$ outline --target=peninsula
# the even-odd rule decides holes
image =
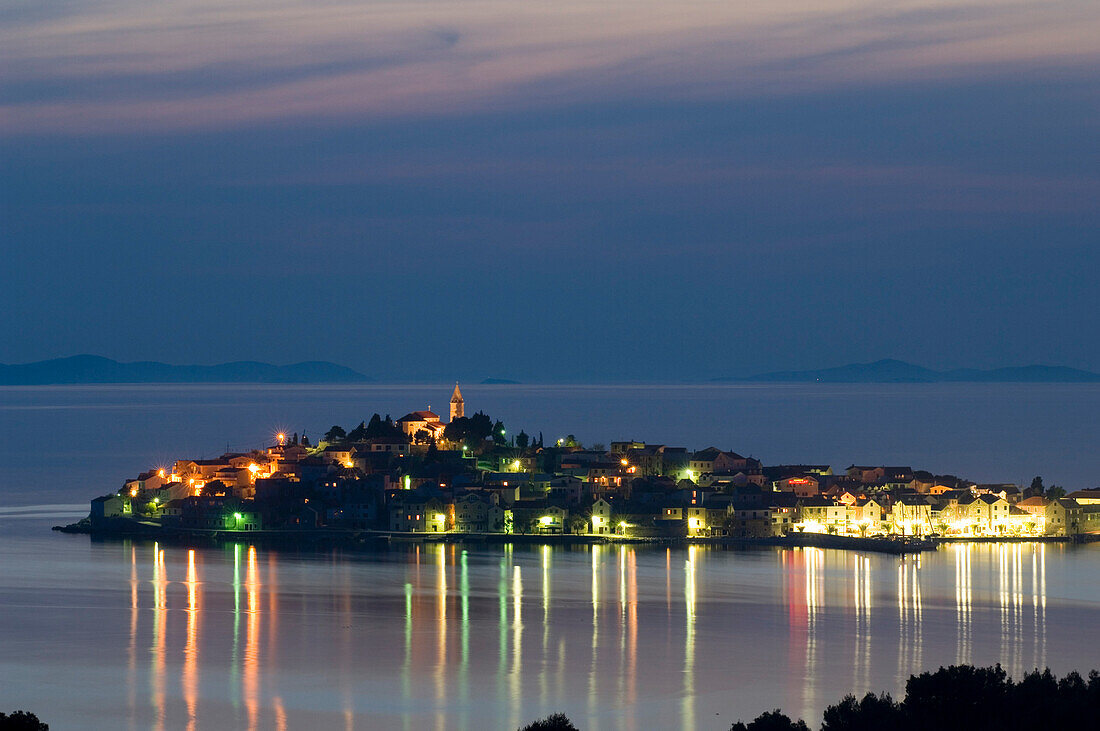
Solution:
[[[837,472],[824,464],[769,464],[724,448],[696,449],[628,440],[584,446],[571,435],[551,440],[521,432],[510,434],[503,423],[480,411],[469,416],[458,384],[450,397],[448,421],[430,410],[413,411],[397,419],[377,414],[349,429],[334,425],[315,444],[304,434],[276,434],[267,445],[210,459],[179,459],[124,481],[119,490],[92,500],[90,517],[76,528],[107,533],[192,531],[230,534],[260,531],[352,531],[407,535],[568,535],[597,537],[770,539],[814,534],[854,538],[980,539],[1069,538],[1100,531],[1100,487],[1068,493],[1037,478],[1030,485],[988,484],[904,466],[853,464]]]

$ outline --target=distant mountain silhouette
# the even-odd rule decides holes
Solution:
[[[482,385],[518,385],[520,382],[508,379],[491,377],[483,379],[480,383]]]
[[[717,382],[787,382],[796,383],[811,382],[834,383],[916,383],[971,382],[1003,383],[1014,382],[1062,382],[1069,383],[1100,382],[1100,374],[1066,367],[1038,365],[999,368],[990,370],[968,369],[956,369],[944,371],[933,370],[895,359],[884,359],[872,363],[854,364],[817,370],[769,372],[741,378],[731,377],[711,379]]]
[[[304,362],[282,366],[252,361],[241,361],[208,366],[196,365],[173,365],[149,361],[125,363],[94,355],[79,355],[69,357],[24,364],[6,365],[0,363],[0,385],[35,385],[113,383],[347,383],[366,382],[373,379],[346,367],[323,361]]]

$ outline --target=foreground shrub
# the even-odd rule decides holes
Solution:
[[[49,726],[39,720],[35,714],[19,710],[8,714],[0,712],[0,731],[49,731]]]
[[[901,702],[894,701],[889,694],[867,694],[861,700],[850,694],[824,711],[820,731],[927,731],[1020,731],[1038,729],[1084,729],[1100,727],[1100,674],[1093,670],[1086,679],[1073,671],[1060,680],[1048,670],[1029,672],[1015,683],[998,663],[991,667],[958,665],[910,676],[906,684],[906,696]],[[740,721],[731,726],[731,731],[782,731],[808,729],[803,721],[794,722],[777,710],[764,713],[747,725]]]
[[[568,718],[562,713],[555,713],[543,719],[535,721],[519,730],[520,731],[579,731]]]

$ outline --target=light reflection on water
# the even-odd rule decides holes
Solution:
[[[1064,627],[1100,619],[1100,609],[1076,574],[1097,555],[1094,549],[1041,544],[956,544],[916,559],[810,549],[737,552],[696,545],[682,549],[606,545],[574,548],[419,544],[373,554],[297,554],[242,544],[202,549],[129,542],[93,545],[90,560],[113,563],[115,581],[75,582],[67,594],[78,604],[102,597],[96,621],[104,636],[71,645],[72,652],[102,656],[105,668],[50,667],[59,680],[90,686],[121,727],[140,728],[437,728],[510,728],[559,709],[588,729],[727,728],[733,716],[749,716],[779,706],[816,722],[823,707],[847,692],[900,691],[909,673],[955,662],[1003,663],[1012,674],[1049,663],[1061,670],[1088,665],[1089,655]],[[0,632],[7,639],[28,619],[5,604]],[[1,572],[3,594],[19,607],[19,582]],[[20,678],[5,666],[0,677],[6,688],[20,689]]]

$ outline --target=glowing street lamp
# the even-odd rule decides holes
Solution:
[[[285,433],[279,432],[281,433],[276,434],[276,438],[280,446],[283,446],[285,443],[286,437]]]

